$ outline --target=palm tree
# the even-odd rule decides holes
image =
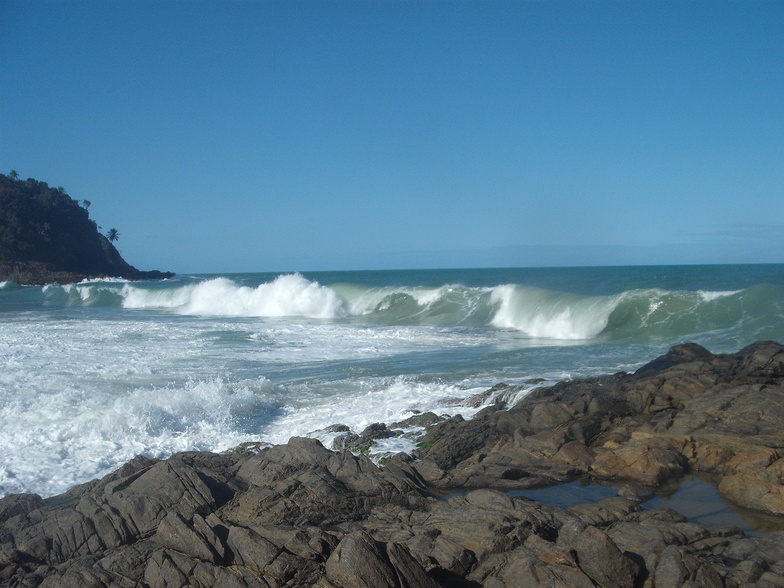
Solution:
[[[112,228],[110,229],[109,229],[106,235],[107,239],[111,242],[117,241],[119,237],[119,233],[116,228]]]
[[[9,174],[9,177],[14,180],[17,180],[19,176],[19,174],[15,171],[17,170],[11,170]]]

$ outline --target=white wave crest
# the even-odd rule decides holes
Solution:
[[[202,316],[231,316],[286,317],[295,316],[326,319],[344,316],[345,310],[342,300],[332,289],[306,279],[299,274],[280,275],[271,282],[262,284],[254,288],[241,286],[226,278],[211,279],[198,284],[163,290],[148,290],[130,285],[126,287],[123,304],[127,308],[158,308],[171,309],[182,314]]]
[[[718,299],[732,296],[738,294],[742,292],[742,290],[726,291],[704,291],[700,290],[698,292],[703,302],[710,302]]]
[[[115,284],[121,284],[128,283],[131,281],[123,278],[111,277],[104,277],[102,278],[87,278],[79,282],[79,284],[98,284],[102,283]]]
[[[505,285],[494,288],[490,300],[499,307],[491,321],[495,327],[516,329],[531,337],[561,340],[581,340],[590,339],[600,334],[606,328],[611,313],[618,303],[617,297],[583,297],[516,285]]]

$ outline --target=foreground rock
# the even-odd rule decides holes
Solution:
[[[496,491],[585,475],[620,478],[649,485],[665,484],[691,468],[720,474],[722,492],[755,508],[779,513],[781,424],[784,347],[766,342],[729,356],[714,356],[696,346],[679,347],[633,374],[562,384],[536,392],[511,409],[490,408],[470,422],[456,418],[432,426],[416,460],[400,453],[380,468],[363,455],[329,451],[314,439],[294,438],[287,444],[264,449],[240,448],[229,454],[183,453],[159,462],[138,457],[115,473],[48,501],[34,495],[12,495],[0,500],[0,583],[4,586],[155,587],[162,586],[321,586],[325,588],[465,586],[784,586],[784,532],[747,539],[738,528],[698,526],[670,510],[641,510],[636,484],[603,501],[562,510]],[[480,488],[443,500],[433,494],[453,487]]]
[[[535,391],[510,410],[496,404],[468,422],[458,417],[432,427],[416,456],[422,461],[415,466],[428,484],[450,488],[514,488],[539,485],[584,476],[601,479],[621,479],[656,487],[677,480],[688,470],[719,474],[721,493],[741,506],[784,515],[783,459],[784,435],[784,348],[776,343],[757,343],[733,355],[717,356],[694,344],[679,346],[630,375],[620,374],[603,378],[565,382]]]

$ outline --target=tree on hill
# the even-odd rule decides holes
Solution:
[[[111,242],[116,242],[119,238],[119,233],[117,229],[116,228],[112,228],[108,230],[106,235],[107,239]]]

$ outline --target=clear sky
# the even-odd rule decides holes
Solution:
[[[774,1],[393,1],[55,1],[0,0],[0,171],[38,179],[91,202],[90,215],[104,230],[117,227],[121,253],[135,267],[186,272],[272,271],[452,267],[784,262],[784,1]]]

